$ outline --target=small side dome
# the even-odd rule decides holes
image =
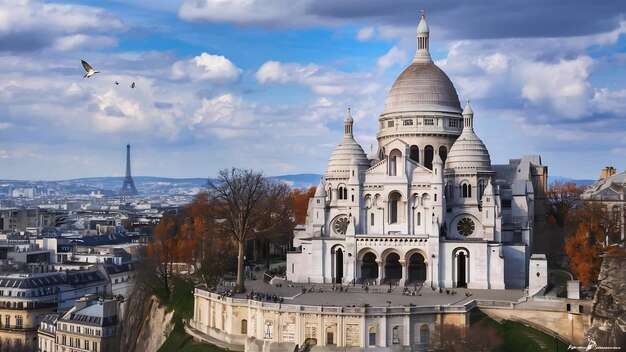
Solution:
[[[482,141],[475,133],[473,127],[473,111],[468,100],[463,113],[464,119],[464,127],[462,133],[452,146],[448,154],[445,165],[445,169],[465,170],[472,169],[479,171],[492,172],[490,156],[486,147]]]
[[[335,148],[332,153],[327,167],[326,174],[327,177],[350,177],[350,171],[351,167],[356,166],[359,168],[367,168],[370,166],[370,162],[361,146],[354,140],[353,133],[353,124],[354,120],[351,115],[351,109],[348,109],[348,113],[344,120],[344,137],[340,143]]]

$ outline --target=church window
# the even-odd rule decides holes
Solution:
[[[336,218],[335,219],[332,224],[332,227],[336,234],[345,235],[346,233],[349,221],[347,216],[343,215],[341,215]]]
[[[424,161],[423,165],[427,168],[432,170],[432,163],[434,156],[434,149],[431,145],[427,145],[424,149]]]
[[[399,326],[394,326],[392,330],[392,344],[398,344],[400,343],[399,334]]]
[[[478,198],[479,200],[482,199],[486,185],[485,184],[485,180],[480,179],[478,183]]]
[[[419,162],[419,147],[414,145],[410,147],[410,153],[409,155],[410,159],[416,162]]]
[[[447,158],[447,148],[444,146],[440,146],[439,151],[439,155],[443,163],[444,161],[444,164]]]
[[[401,196],[396,192],[395,192],[390,195],[389,210],[389,221],[391,224],[396,223],[398,223],[398,204],[401,198]]]
[[[417,226],[421,226],[421,212],[418,212],[417,214],[417,218],[416,220]]]
[[[437,199],[437,194],[434,194],[434,200],[436,203]]]
[[[389,160],[390,160],[389,165],[389,175],[392,176],[396,176],[396,156],[391,156]]]
[[[463,183],[461,186],[461,194],[463,198],[471,198],[471,185],[467,183]]]
[[[394,127],[394,122],[395,121],[391,120],[389,121],[388,122],[388,126],[389,128]]]
[[[413,120],[411,119],[407,119],[403,120],[403,125],[406,126],[412,126],[413,124]]]
[[[449,122],[449,127],[453,127],[458,128],[459,124],[459,123],[458,119],[450,119]]]
[[[344,188],[343,190],[344,194],[343,195],[343,199],[347,199],[348,198],[347,195],[347,188]]]
[[[354,194],[352,194],[351,197],[351,201],[354,202]]]
[[[432,118],[425,118],[424,121],[424,125],[433,126],[434,124],[434,119]]]
[[[446,185],[445,192],[447,199],[449,200],[453,199],[453,189],[452,182],[450,181],[448,181]]]
[[[462,218],[457,224],[457,230],[460,234],[464,236],[468,236],[472,234],[474,232],[475,228],[475,224],[473,220],[469,218]]]
[[[374,226],[375,221],[375,217],[374,213],[371,213],[370,216],[370,225],[373,226]]]

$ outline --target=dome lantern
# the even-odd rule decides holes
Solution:
[[[425,18],[425,14],[422,9],[421,19],[417,28],[417,50],[413,60],[413,62],[432,62],[429,50],[429,28],[426,22]]]

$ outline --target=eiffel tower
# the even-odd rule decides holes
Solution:
[[[135,186],[131,175],[130,152],[130,143],[125,147],[127,147],[126,166],[126,172],[124,180],[123,185],[120,191],[120,195],[125,196],[133,196],[139,194]]]

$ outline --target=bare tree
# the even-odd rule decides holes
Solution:
[[[216,180],[208,180],[208,200],[212,207],[216,226],[220,228],[231,237],[238,247],[237,270],[237,292],[245,292],[244,281],[244,255],[247,241],[257,236],[274,232],[285,224],[292,222],[293,216],[292,198],[289,187],[285,184],[267,179],[259,172],[234,168],[221,170]]]

